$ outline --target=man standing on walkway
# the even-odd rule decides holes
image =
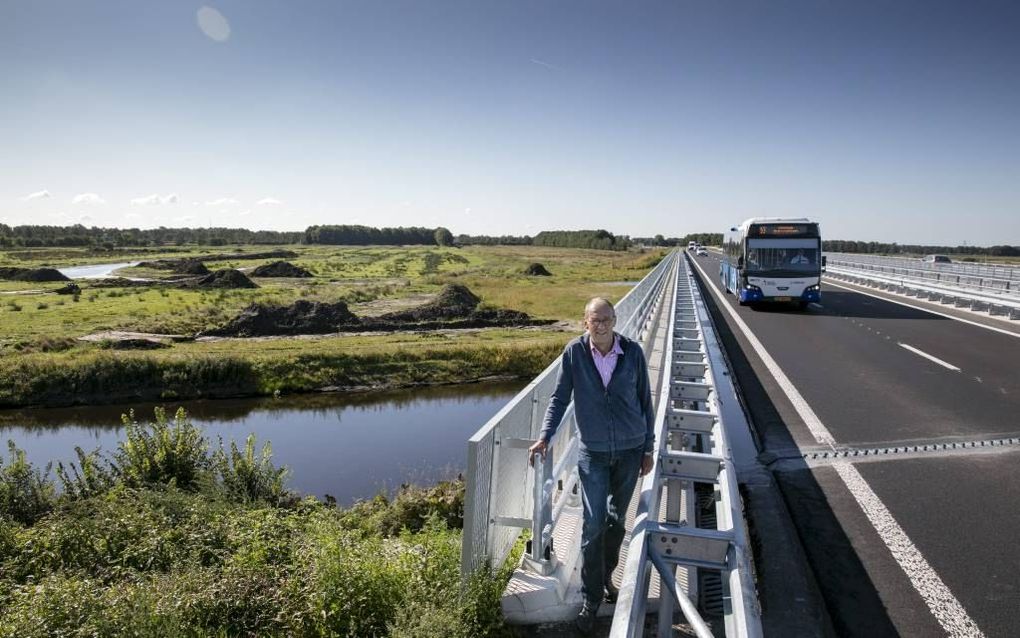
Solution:
[[[601,601],[616,602],[617,589],[610,581],[618,560],[625,531],[625,515],[639,476],[651,471],[654,451],[654,418],[646,360],[639,344],[615,332],[615,310],[608,300],[596,297],[587,302],[584,317],[586,334],[570,342],[563,351],[556,387],[547,409],[539,439],[529,450],[530,459],[538,452],[543,457],[573,395],[575,415],[579,434],[578,469],[583,492],[582,567],[582,592],[585,602],[575,624],[584,634],[591,631]]]

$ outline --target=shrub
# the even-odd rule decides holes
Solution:
[[[41,472],[26,460],[25,452],[17,448],[13,441],[8,440],[9,456],[6,467],[0,456],[0,516],[7,516],[19,523],[30,525],[52,510],[54,503],[54,486],[47,477],[52,465],[47,465],[45,471]]]
[[[78,463],[71,462],[66,469],[63,463],[57,462],[57,474],[62,486],[64,495],[67,499],[76,500],[83,499],[104,494],[112,488],[116,481],[116,472],[110,461],[102,458],[97,450],[86,454],[81,448],[76,446],[75,451],[78,459]]]
[[[402,597],[402,585],[407,575],[402,573],[395,558],[400,551],[393,541],[375,537],[362,538],[358,533],[338,527],[336,521],[322,517],[302,543],[296,557],[304,576],[305,591],[294,594],[306,597],[308,608],[302,615],[304,633],[372,638],[386,635],[386,627],[394,618]]]
[[[271,461],[272,453],[271,446],[268,442],[263,446],[260,456],[255,453],[255,434],[250,434],[247,438],[244,451],[240,452],[235,442],[231,441],[229,455],[224,448],[222,438],[219,442],[219,449],[213,454],[212,465],[227,495],[232,500],[245,503],[264,501],[277,506],[290,496],[285,488],[285,483],[290,471],[286,468],[276,468]]]
[[[113,461],[116,471],[127,486],[137,487],[150,485],[171,485],[187,490],[198,489],[201,477],[209,470],[210,460],[207,453],[208,443],[198,428],[189,421],[183,408],[177,410],[172,424],[168,421],[164,408],[156,407],[154,411],[155,421],[144,426],[134,421],[134,412],[122,416],[126,438],[120,442]]]

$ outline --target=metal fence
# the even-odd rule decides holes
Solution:
[[[1004,315],[1012,319],[1020,318],[1020,280],[996,279],[935,268],[924,269],[916,267],[916,262],[905,267],[877,261],[867,262],[855,255],[838,256],[827,254],[827,275],[853,282],[959,307],[963,307],[996,315]]]
[[[844,253],[826,252],[829,262],[838,261],[842,263],[855,264],[880,270],[885,268],[887,272],[908,273],[915,274],[918,278],[951,281],[976,281],[983,280],[995,282],[1010,282],[1010,289],[1020,289],[1020,267],[988,263],[969,263],[965,262],[939,263],[926,262],[916,258],[894,257],[853,253]]]
[[[657,453],[654,468],[643,480],[620,591],[610,634],[611,638],[638,638],[644,633],[648,585],[653,565],[660,580],[660,599],[657,636],[673,635],[674,604],[680,607],[686,621],[700,638],[709,638],[714,635],[696,605],[699,569],[718,574],[726,637],[761,637],[762,631],[750,563],[750,553],[733,459],[719,406],[716,378],[723,373],[723,360],[699,291],[692,280],[686,259],[682,257],[676,280],[674,309],[669,327],[668,372],[663,375],[657,414]],[[715,525],[699,525],[696,484],[712,486],[712,498],[715,505]]]
[[[524,528],[532,528],[533,541],[529,555],[538,570],[548,571],[552,563],[551,531],[576,479],[576,461],[577,445],[572,405],[566,412],[554,438],[547,459],[536,468],[539,480],[529,471],[527,449],[537,438],[555,383],[560,363],[558,358],[471,437],[468,443],[464,524],[462,547],[462,575],[466,577],[486,561],[493,566],[503,563]],[[677,258],[674,252],[665,258],[616,305],[617,331],[634,339],[643,329],[653,303],[668,277]]]

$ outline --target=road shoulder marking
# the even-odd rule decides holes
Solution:
[[[901,342],[897,342],[899,346],[924,358],[929,360],[950,370],[956,371],[960,371],[960,368],[909,345]]]
[[[832,465],[869,520],[934,616],[949,636],[973,638],[985,636],[980,629],[910,539],[891,513],[853,465],[847,462],[839,462]]]

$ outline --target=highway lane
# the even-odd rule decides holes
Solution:
[[[775,472],[838,632],[844,635],[1020,635],[1020,552],[1011,540],[1020,518],[1013,506],[1020,489],[1020,447],[996,453],[887,460],[800,469],[788,463]],[[864,295],[823,285],[822,305],[805,312],[776,308],[755,309],[738,307],[732,294],[725,301],[750,329],[834,439],[836,447],[994,438],[1020,434],[1020,339]],[[803,450],[820,447],[804,419],[727,312],[715,312],[715,319],[725,321],[733,334],[727,346],[765,452],[788,457],[794,444]],[[717,287],[718,259],[713,256],[696,259],[713,287]],[[918,352],[958,368],[954,370]]]

